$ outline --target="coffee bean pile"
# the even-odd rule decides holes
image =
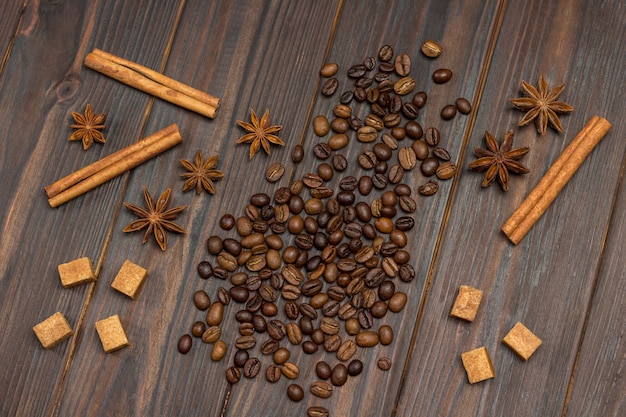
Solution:
[[[405,174],[418,166],[423,177],[453,178],[457,170],[447,150],[439,146],[440,132],[432,126],[424,130],[416,120],[428,97],[426,92],[418,92],[409,100],[405,100],[416,86],[410,75],[412,61],[405,53],[394,58],[393,48],[385,44],[379,51],[378,58],[370,57],[348,69],[347,76],[355,87],[342,93],[330,120],[324,115],[315,116],[312,124],[313,132],[320,138],[332,134],[328,141],[315,143],[312,154],[320,161],[315,172],[307,173],[287,186],[278,186],[272,195],[257,193],[251,196],[244,211],[237,217],[229,213],[220,217],[220,228],[231,237],[212,235],[206,241],[208,253],[214,258],[198,263],[197,271],[201,279],[216,279],[224,281],[214,301],[203,289],[194,292],[193,303],[206,317],[192,324],[190,333],[179,338],[178,350],[184,354],[190,351],[195,337],[212,346],[211,358],[217,362],[226,355],[228,347],[221,329],[225,307],[235,308],[240,333],[234,338],[233,362],[225,371],[228,382],[235,384],[243,377],[254,378],[261,372],[271,384],[284,377],[293,381],[300,377],[300,367],[291,357],[295,348],[318,359],[315,369],[318,379],[309,382],[309,393],[321,399],[330,397],[335,389],[363,371],[364,363],[354,357],[358,350],[393,343],[394,331],[388,324],[380,323],[388,313],[402,312],[408,301],[406,293],[399,289],[416,278],[407,249],[408,234],[415,225],[416,196],[410,186],[402,182]],[[360,152],[353,166],[355,172],[374,171],[372,175],[348,176],[349,161],[338,152],[349,144],[353,137],[371,147]],[[339,88],[337,64],[327,64],[319,71],[326,79],[320,92],[327,97],[333,96]],[[444,108],[440,117],[450,119],[458,112],[466,114],[471,110],[466,99],[459,99],[453,110]],[[294,381],[287,388],[287,396],[295,402],[303,399],[306,391]],[[285,168],[274,163],[265,173],[269,183],[278,183]],[[429,196],[438,192],[438,183],[431,179],[418,188],[418,194]],[[443,84],[453,76],[451,70],[441,69],[432,74],[433,83]],[[350,105],[359,103],[369,104],[369,113],[361,120]],[[304,147],[297,144],[291,152],[292,161],[299,164],[305,157]],[[381,357],[374,366],[387,371],[392,365],[391,358]],[[309,415],[330,415],[325,407],[315,406],[308,409]],[[406,137],[411,146],[399,146]],[[331,354],[333,365],[325,361]]]

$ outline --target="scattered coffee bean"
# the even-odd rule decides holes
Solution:
[[[329,417],[329,411],[325,407],[319,406],[312,406],[307,409],[307,416],[310,417]]]
[[[192,339],[190,335],[186,334],[182,336],[181,336],[178,342],[178,351],[182,354],[187,354],[190,350],[192,346]]]
[[[438,184],[434,181],[433,180],[429,180],[428,182],[422,185],[418,188],[418,190],[421,195],[428,196],[434,195],[438,190],[439,188]]]
[[[408,76],[411,70],[411,61],[409,55],[405,54],[401,54],[396,56],[394,66],[395,72],[401,77]]]
[[[338,72],[339,66],[335,63],[328,63],[323,66],[320,70],[320,75],[323,77],[328,78],[333,76]]]
[[[268,382],[273,383],[277,382],[280,378],[282,373],[280,368],[278,365],[274,364],[270,364],[266,369],[266,374],[265,372],[266,379]]]
[[[226,369],[226,378],[229,383],[234,384],[238,383],[240,380],[241,375],[241,371],[236,366],[232,366]]]
[[[453,119],[456,115],[457,111],[457,107],[454,105],[447,105],[442,108],[442,109],[440,113],[441,118],[444,120],[449,120]]]
[[[295,384],[290,384],[287,388],[287,394],[290,399],[295,402],[297,402],[301,401],[304,397],[304,392],[303,388],[299,385]]]
[[[455,102],[456,107],[460,113],[465,114],[469,114],[471,111],[471,105],[469,101],[465,98],[458,98]]]
[[[426,56],[430,58],[436,58],[442,53],[442,49],[441,45],[437,42],[433,40],[427,40],[422,44],[421,49],[422,53]]]
[[[322,93],[323,95],[328,97],[333,95],[337,91],[338,85],[338,80],[335,78],[328,78],[326,82],[323,84],[322,89]]]
[[[276,182],[281,179],[285,172],[285,168],[282,164],[277,162],[270,165],[267,169],[265,173],[265,177],[268,182],[272,183]],[[234,224],[234,218],[233,220],[233,226]]]
[[[441,84],[448,82],[452,77],[452,71],[448,69],[438,69],[433,73],[432,78],[434,83]]]
[[[378,368],[384,371],[386,371],[390,369],[392,364],[391,359],[387,357],[382,357],[377,360],[377,364]]]
[[[426,129],[424,136],[425,143],[426,142],[429,146],[436,146],[439,144],[440,140],[440,133],[438,129],[433,127],[430,127]]]
[[[303,160],[304,156],[304,149],[301,144],[297,144],[293,149],[291,155],[292,162],[297,163],[301,162]]]
[[[393,48],[389,45],[384,45],[379,49],[378,56],[381,61],[386,62],[390,61],[393,58],[394,52]]]

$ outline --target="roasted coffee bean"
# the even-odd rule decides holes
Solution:
[[[411,147],[415,153],[416,157],[418,160],[422,160],[426,159],[429,155],[429,150],[428,146],[424,140],[417,140],[412,143]]]
[[[220,219],[220,227],[225,230],[230,230],[234,227],[235,223],[235,218],[230,214],[224,214]]]
[[[222,340],[218,340],[213,346],[211,353],[211,359],[216,362],[221,360],[225,356],[227,348],[227,347],[226,343]]]
[[[186,335],[181,336],[179,340],[177,345],[178,351],[182,354],[186,354],[190,351],[193,342],[191,336],[188,334],[184,334]]]
[[[301,401],[304,397],[304,391],[302,387],[296,384],[290,384],[287,388],[287,394],[290,399],[295,402],[297,402]]]
[[[290,379],[297,379],[300,373],[299,367],[294,363],[290,362],[285,362],[282,366],[281,370],[284,376]]]
[[[197,322],[194,322],[191,328],[191,332],[194,337],[201,337],[205,330],[206,330],[206,326],[204,322],[200,321],[195,321]]]
[[[448,82],[452,77],[452,71],[448,69],[437,69],[432,75],[432,81],[438,84],[442,84]]]
[[[313,341],[307,340],[302,343],[302,349],[304,353],[308,354],[312,354],[316,353],[319,349],[319,346],[315,343]]]
[[[241,285],[237,285],[230,288],[229,292],[231,297],[234,301],[239,303],[243,303],[247,301],[249,296],[249,290],[245,287]]]
[[[408,263],[410,260],[410,253],[405,250],[398,250],[393,256],[394,261],[400,266],[401,265]]]
[[[392,364],[391,359],[387,357],[382,357],[377,360],[377,364],[378,368],[384,371],[386,371],[390,369]]]
[[[277,382],[280,379],[281,375],[281,370],[279,366],[275,364],[270,364],[266,369],[266,374],[265,372],[266,379],[268,382],[273,383]]]
[[[376,173],[372,178],[372,183],[375,188],[381,190],[379,189],[384,189],[387,185],[387,177],[382,174],[381,174]]]
[[[357,319],[362,329],[370,329],[373,325],[373,317],[368,309],[359,309],[358,313],[357,314]]]
[[[243,370],[243,375],[247,378],[253,378],[257,376],[261,368],[261,363],[259,359],[254,357],[252,357],[247,360],[244,365]]]
[[[405,293],[401,292],[396,292],[388,301],[388,306],[390,311],[396,313],[402,310],[405,306],[407,302],[407,296]]]
[[[216,326],[220,324],[223,318],[224,312],[224,308],[223,304],[219,302],[214,302],[209,308],[206,315],[206,321],[209,326]]]
[[[378,135],[377,131],[374,127],[366,125],[361,127],[357,130],[357,140],[364,143],[368,143],[372,142],[376,140]]]
[[[235,318],[239,323],[252,323],[254,315],[250,312],[246,310],[241,310],[236,313]]]
[[[355,88],[353,96],[356,101],[358,102],[362,102],[366,100],[367,96],[366,90],[362,88]]]
[[[426,131],[424,137],[425,142],[430,146],[436,146],[439,144],[440,140],[440,133],[437,128],[431,127],[429,127]]]
[[[402,231],[406,231],[411,230],[414,226],[415,222],[413,218],[408,216],[403,216],[395,220],[395,228],[398,230]]]
[[[355,86],[358,88],[364,88],[366,89],[372,85],[374,80],[372,78],[365,76],[364,76],[360,78],[355,82]]]
[[[310,235],[302,233],[301,233],[297,235],[295,239],[295,243],[298,248],[302,250],[310,250],[313,246],[313,239]]]
[[[232,366],[226,369],[226,378],[229,383],[234,384],[238,383],[240,379],[241,375],[240,369],[234,366]]]
[[[369,195],[373,188],[372,178],[369,176],[363,176],[359,178],[358,189],[360,194],[364,196]]]
[[[365,330],[356,335],[355,340],[356,344],[361,347],[373,347],[379,343],[379,337],[377,332],[369,330]]]
[[[197,271],[199,276],[203,279],[207,279],[213,276],[213,269],[211,265],[208,261],[201,261],[197,266]]]
[[[370,311],[373,317],[376,318],[381,318],[385,316],[387,312],[388,308],[388,307],[387,303],[381,300],[377,300],[379,301],[374,302],[372,306],[370,307]]]
[[[261,286],[262,285],[261,278],[257,275],[250,275],[246,281],[245,285],[248,290],[248,291],[252,292],[258,290]]]
[[[411,120],[416,119],[419,115],[419,110],[417,106],[411,102],[406,102],[402,104],[401,109],[402,113],[406,118]]]
[[[329,379],[330,378],[332,373],[332,369],[328,363],[324,361],[319,361],[316,365],[316,374],[320,379],[325,380]]]
[[[435,58],[442,54],[442,49],[441,45],[437,42],[433,40],[426,40],[421,46],[421,50],[424,55],[430,58]]]
[[[310,391],[313,395],[322,398],[328,398],[332,395],[333,389],[332,385],[326,382],[322,381],[315,381],[311,384]]]
[[[456,116],[457,110],[456,106],[450,104],[443,107],[440,113],[441,118],[444,120],[450,120],[454,118]]]
[[[209,326],[202,335],[202,338],[203,342],[208,343],[213,343],[220,339],[221,335],[221,328],[217,326]]]
[[[420,124],[413,120],[409,120],[406,124],[404,128],[405,131],[407,136],[412,139],[417,140],[423,137],[423,130]]]
[[[276,182],[281,179],[285,172],[285,168],[282,164],[277,162],[270,165],[267,169],[265,173],[265,177],[268,182],[272,183]]]
[[[333,189],[330,188],[325,186],[321,186],[313,189],[310,189],[309,191],[312,197],[317,198],[323,199],[326,198],[331,197],[334,193]]]
[[[410,57],[406,54],[401,54],[396,56],[394,66],[395,64],[395,72],[401,77],[407,76],[411,70],[411,62]]]
[[[328,158],[332,152],[332,150],[328,144],[324,143],[319,143],[314,146],[313,151],[314,155],[319,159],[320,159],[324,160]]]
[[[302,181],[307,187],[312,188],[316,188],[322,185],[324,181],[323,180],[318,174],[311,173],[307,173],[302,177]]]
[[[390,73],[394,71],[394,67],[393,63],[389,62],[382,62],[379,66],[378,68],[380,72],[386,73]]]
[[[330,413],[329,410],[324,407],[320,406],[312,406],[307,409],[307,416],[310,417],[329,417]]]
[[[371,288],[375,288],[379,286],[385,279],[385,274],[381,267],[375,267],[377,268],[370,269],[367,273],[364,278],[364,284]]]
[[[337,386],[341,386],[345,384],[348,377],[348,373],[347,368],[343,363],[338,363],[333,369],[330,377],[332,385]]]
[[[314,132],[317,136],[322,137],[328,134],[330,130],[330,124],[325,115],[319,115],[314,117],[312,124]]]
[[[338,118],[333,119],[330,126],[331,126],[331,131],[332,129],[335,133],[342,134],[346,133],[350,127],[348,122],[346,119],[338,117]]]
[[[299,307],[300,313],[305,317],[307,317],[312,320],[318,319],[317,318],[317,312],[315,308],[309,304],[307,303],[303,303],[299,305]]]
[[[276,340],[271,338],[267,340],[261,345],[261,351],[263,355],[271,355],[275,353],[279,348],[279,342]]]
[[[399,164],[395,164],[391,166],[391,167],[388,174],[388,179],[389,183],[394,184],[400,183],[399,182],[403,179],[405,171],[403,167]]]
[[[255,221],[259,219],[259,211],[257,207],[252,204],[250,204],[246,207],[245,212],[246,216],[252,221]]]
[[[239,334],[242,336],[249,336],[253,335],[255,331],[254,326],[252,323],[241,323],[239,326]]]
[[[320,70],[320,74],[321,76],[326,78],[334,76],[338,71],[339,67],[336,63],[328,63],[323,66]]]
[[[311,297],[321,292],[321,291],[323,287],[323,282],[318,279],[313,279],[315,280],[311,280],[304,282],[301,286],[301,293],[306,296]]]
[[[342,341],[341,337],[337,334],[333,334],[328,337],[324,342],[324,348],[327,353],[337,352],[342,343]]]
[[[208,309],[211,305],[211,301],[209,295],[203,290],[197,290],[193,295],[193,300],[194,304],[198,309],[203,311]]]
[[[402,96],[408,94],[414,90],[415,86],[415,80],[411,77],[407,76],[400,79],[393,84],[393,89],[395,93]]]
[[[338,154],[335,154],[332,161],[332,165],[335,171],[340,172],[344,171],[347,167],[348,163],[346,159],[343,155]]]
[[[286,326],[286,331],[287,337],[292,345],[299,345],[302,341],[303,336],[300,328],[297,323],[293,322],[289,322]]]
[[[338,81],[337,79],[333,77],[334,78],[328,78],[323,85],[321,91],[324,96],[332,96],[337,91],[338,85]]]
[[[438,147],[433,150],[433,153],[435,156],[443,161],[449,161],[451,158],[449,152],[444,148]]]
[[[349,376],[356,376],[360,374],[363,370],[363,363],[360,359],[355,359],[351,361],[350,362],[347,367],[347,372]]]
[[[384,45],[379,49],[378,53],[378,57],[381,61],[385,62],[390,61],[393,57],[394,52],[393,48],[389,45]]]
[[[421,172],[424,176],[429,177],[435,174],[439,166],[439,160],[435,157],[429,157],[424,160],[423,160],[421,164],[420,169]]]
[[[368,126],[372,127],[378,131],[380,131],[384,128],[384,124],[382,119],[376,115],[371,113],[365,117],[365,118],[364,122],[366,126]]]
[[[260,310],[263,304],[263,300],[258,293],[253,293],[253,294],[248,300],[246,303],[246,309],[251,312],[254,313]]]
[[[270,203],[270,196],[264,193],[258,193],[253,195],[250,198],[250,204],[258,208],[262,207]]]
[[[357,79],[364,76],[366,72],[366,67],[362,64],[356,64],[352,66],[347,70],[347,74],[350,78],[354,78]]]
[[[468,114],[470,113],[472,108],[470,102],[465,98],[458,98],[455,102],[456,107],[459,112],[463,114]]]
[[[336,151],[341,149],[348,145],[349,141],[349,140],[348,136],[344,133],[340,133],[340,134],[333,135],[328,141],[328,146],[329,146],[331,150]]]
[[[347,105],[348,104],[353,100],[354,95],[353,91],[351,91],[349,90],[342,93],[340,97],[340,103]]]
[[[422,185],[418,188],[418,190],[421,195],[428,196],[434,195],[438,190],[439,186],[436,181],[430,180],[428,182]]]
[[[363,123],[361,119],[354,114],[352,114],[349,119],[348,122],[350,126],[351,130],[358,131],[359,128],[363,126]]]
[[[377,72],[374,76],[374,80],[379,83],[385,80],[388,80],[389,78],[389,74],[387,73],[381,72]]]
[[[440,179],[445,180],[452,178],[456,173],[457,169],[456,165],[451,161],[446,161],[441,164],[438,168],[436,172],[436,176]]]
[[[413,96],[412,101],[412,102],[418,109],[424,107],[427,101],[427,93],[422,91],[420,91]]]
[[[352,340],[347,340],[343,342],[337,351],[337,359],[343,362],[350,360],[356,352],[357,348],[356,343]]]
[[[400,115],[397,113],[392,113],[385,115],[383,119],[384,125],[384,126],[388,128],[392,128],[397,126],[401,123],[402,119]]]
[[[249,354],[247,350],[242,349],[238,349],[235,353],[233,360],[234,365],[239,368],[242,368],[249,357]]]
[[[315,343],[319,345],[323,344],[326,338],[326,334],[319,329],[315,329],[310,336],[311,340]]]
[[[398,152],[398,159],[400,164],[404,170],[410,170],[414,168],[417,162],[417,158],[414,150],[410,147],[401,147]]]
[[[366,57],[363,62],[363,65],[367,71],[370,71],[375,68],[376,64],[376,60],[374,57],[370,56],[368,57]]]
[[[222,239],[218,236],[212,236],[207,239],[207,247],[208,251],[211,255],[215,255],[219,254],[222,250],[223,248],[223,244]]]

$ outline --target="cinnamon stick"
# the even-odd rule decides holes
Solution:
[[[177,144],[183,142],[177,125],[173,124],[136,143],[67,176],[45,188],[51,195],[48,200],[51,207],[57,207],[112,179],[169,149]]]
[[[515,244],[519,243],[555,199],[590,153],[611,128],[611,124],[603,117],[593,116],[554,163],[520,206],[503,226],[502,230],[507,236],[511,242]]]
[[[210,118],[214,118],[220,103],[220,99],[184,84],[144,66],[95,48],[84,60],[84,65],[125,84],[169,102],[198,113]]]

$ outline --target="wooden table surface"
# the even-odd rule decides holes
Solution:
[[[91,2],[3,1],[0,25],[0,170],[2,197],[0,212],[0,416],[304,416],[310,406],[323,406],[336,416],[626,416],[625,272],[626,206],[625,158],[626,8],[620,0],[327,1],[284,1],[124,0]],[[316,169],[321,161],[313,156],[313,146],[328,139],[315,137],[310,123],[315,115],[331,116],[340,93],[352,85],[345,71],[386,44],[410,56],[417,89],[430,94],[417,120],[424,128],[437,126],[459,172],[431,197],[419,196],[416,189],[428,180],[416,169],[404,175],[418,204],[406,249],[417,276],[410,284],[394,278],[396,289],[409,295],[405,309],[376,320],[373,329],[387,323],[395,330],[393,344],[358,349],[354,357],[363,361],[365,370],[323,400],[308,393],[317,361],[339,362],[322,348],[310,355],[283,339],[301,376],[269,384],[263,374],[272,357],[261,355],[258,345],[269,336],[262,334],[250,354],[261,358],[261,374],[231,386],[225,379],[225,369],[232,364],[238,330],[235,313],[245,307],[232,301],[225,309],[221,336],[229,346],[224,360],[212,362],[210,346],[195,338],[189,354],[179,354],[176,341],[206,314],[193,306],[192,293],[202,288],[216,301],[219,287],[231,288],[228,281],[200,279],[195,269],[200,261],[216,262],[205,247],[208,236],[236,237],[235,231],[220,230],[219,219],[225,212],[241,217],[252,193],[269,193]],[[604,116],[614,126],[537,223],[516,247],[499,229],[592,115]],[[178,123],[184,143],[58,208],[49,207],[43,187],[172,123]],[[222,99],[216,118],[210,119],[152,97],[84,67],[83,60],[94,47],[127,58]],[[531,173],[512,177],[506,194],[496,185],[481,189],[482,174],[468,170],[487,129],[500,140],[508,129],[514,129],[514,145],[531,147],[522,161]],[[560,98],[576,109],[561,118],[565,132],[538,135],[533,125],[516,127],[523,113],[512,108],[508,99],[520,96],[522,79],[534,85],[543,74],[551,87],[567,84]],[[122,233],[123,227],[136,218],[122,203],[142,204],[143,186],[154,196],[171,187],[173,204],[188,206],[176,221],[189,232],[184,235],[168,234],[168,248],[162,253],[152,238],[142,245],[142,233]],[[249,120],[250,110],[269,111],[286,145],[248,159],[248,146],[234,143],[243,133],[236,120]],[[191,159],[199,148],[205,156],[217,155],[225,178],[215,183],[216,195],[182,192],[180,159]],[[87,103],[106,115],[106,142],[84,151],[79,142],[70,142],[72,112],[83,112]],[[48,351],[41,346],[31,327],[59,310],[75,331],[72,337]],[[146,268],[150,276],[134,301],[111,289],[110,283],[126,258]],[[57,265],[87,256],[97,269],[97,282],[68,289],[61,287]],[[501,340],[518,320],[544,341],[529,361],[522,361]],[[104,353],[94,322],[115,314],[120,316],[131,345],[110,354]],[[485,345],[493,362],[496,378],[470,385],[460,354]],[[476,319],[471,324],[448,316],[460,284],[484,291]],[[349,146],[339,151],[352,165],[328,184],[336,191],[340,175],[365,175],[355,162],[359,153],[372,146],[358,142],[351,130]],[[339,91],[332,98],[322,96],[319,70],[327,61],[339,64]],[[439,110],[461,96],[473,104],[472,112],[444,122]],[[263,174],[272,162],[282,162],[288,171],[279,183],[269,184]],[[426,39],[436,39],[444,49],[435,61],[424,56],[419,49]],[[450,68],[454,74],[450,82],[435,86],[430,77],[437,68]],[[295,381],[305,389],[305,400],[295,403],[286,396],[287,386]],[[291,162],[291,150],[301,142],[307,157],[297,165]],[[390,371],[377,369],[377,358],[392,358]],[[352,102],[353,111],[364,119],[368,106]],[[278,317],[284,320],[284,299],[277,299]],[[282,238],[293,245],[289,231]]]

